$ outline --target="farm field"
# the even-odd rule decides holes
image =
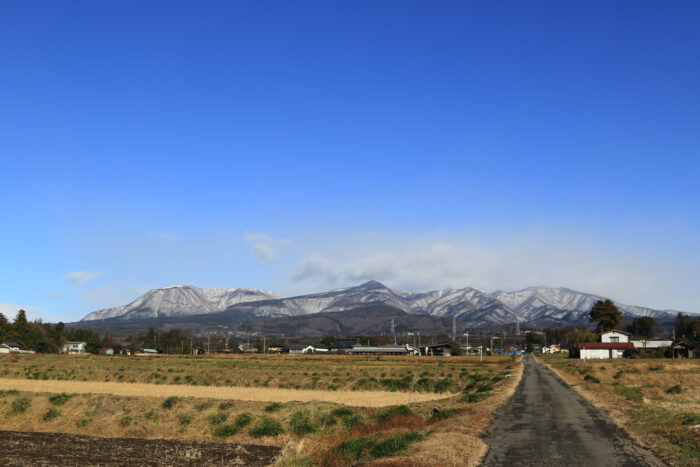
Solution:
[[[0,430],[67,434],[140,440],[182,440],[190,442],[219,442],[228,445],[259,445],[282,450],[276,465],[339,466],[363,462],[379,465],[476,465],[487,449],[480,436],[489,424],[491,413],[513,392],[522,371],[519,360],[509,357],[490,357],[479,363],[478,359],[458,357],[447,358],[389,357],[239,355],[208,357],[77,357],[54,355],[9,355],[0,358]],[[141,388],[143,392],[130,395],[62,390],[59,384]],[[234,396],[237,389],[269,394],[262,400],[245,400]],[[295,375],[302,390],[285,387]],[[150,384],[144,383],[153,372],[166,376],[150,378]],[[186,385],[183,375],[193,375]],[[133,380],[132,384],[114,383]]]
[[[555,355],[541,357],[560,377],[593,404],[605,410],[617,424],[628,432],[637,443],[653,450],[671,465],[700,465],[700,359],[633,359],[591,360],[569,359]]]
[[[324,391],[346,390],[351,391],[381,390],[423,392],[449,392],[458,390],[447,383],[457,382],[464,365],[479,362],[479,357],[419,358],[383,356],[377,357],[338,355],[271,355],[241,354],[206,356],[177,356],[131,357],[114,356],[36,354],[30,355],[0,356],[0,378],[13,378],[43,380],[118,382],[202,386],[264,387],[287,389],[320,389]]]

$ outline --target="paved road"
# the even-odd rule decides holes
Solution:
[[[537,362],[527,355],[524,359],[524,371],[522,379],[513,397],[499,410],[489,431],[486,440],[490,448],[484,460],[484,466],[643,466],[664,466],[651,452],[635,445],[628,436],[613,424],[606,415],[583,399],[543,364]]]

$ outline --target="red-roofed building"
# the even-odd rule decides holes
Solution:
[[[624,349],[634,349],[634,344],[627,342],[585,342],[578,344],[581,359],[600,359],[619,358],[623,356]]]

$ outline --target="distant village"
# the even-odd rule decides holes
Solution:
[[[242,353],[288,354],[296,355],[311,354],[361,355],[368,356],[423,356],[446,357],[464,355],[521,355],[525,353],[556,354],[567,354],[572,353],[574,358],[587,359],[603,359],[630,358],[646,356],[677,358],[697,358],[700,354],[700,349],[691,344],[661,338],[643,339],[632,339],[632,334],[619,330],[612,330],[601,334],[599,342],[577,342],[573,350],[559,343],[543,344],[528,342],[509,345],[503,348],[494,346],[494,341],[502,340],[501,336],[488,339],[491,344],[471,346],[453,341],[425,345],[399,344],[372,345],[362,342],[360,338],[344,339],[325,338],[325,343],[264,344],[245,342],[229,347],[227,339],[225,346],[212,350],[204,346],[190,346],[188,353],[196,355]],[[87,342],[66,342],[61,349],[61,354],[82,355],[93,353],[105,355],[154,356],[167,354],[150,348],[131,349],[124,347],[118,349],[107,347],[100,348],[95,352],[89,352]],[[21,354],[30,354],[36,352],[15,342],[2,342],[0,346],[0,354],[16,353]],[[540,336],[541,332],[529,331]]]

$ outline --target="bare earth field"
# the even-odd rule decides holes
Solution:
[[[481,436],[490,423],[492,412],[511,395],[523,371],[519,360],[509,357],[491,357],[480,363],[476,358],[439,358],[391,357],[236,355],[208,358],[174,356],[135,358],[97,356],[79,357],[52,355],[0,356],[0,430],[27,433],[44,433],[50,438],[31,438],[28,443],[58,442],[69,464],[71,452],[75,452],[75,463],[113,463],[107,456],[103,462],[83,456],[80,442],[75,450],[66,448],[75,438],[61,438],[62,434],[99,436],[91,455],[107,454],[99,438],[116,439],[110,452],[144,448],[146,452],[190,452],[184,447],[167,444],[182,441],[214,446],[250,451],[253,444],[277,459],[276,465],[312,466],[377,465],[477,465],[487,449]],[[17,452],[0,451],[0,463],[20,464]],[[188,457],[167,464],[188,465]],[[159,458],[146,456],[141,463],[157,462]],[[33,461],[35,455],[28,453],[24,462]]]
[[[66,434],[46,433],[33,433],[0,431],[0,443],[3,447],[1,457],[5,465],[25,466],[34,465],[66,466],[85,465],[153,466],[174,465],[211,465],[264,466],[272,463],[279,454],[280,448],[269,446],[193,442],[166,440],[149,440],[129,438],[100,438]]]
[[[542,360],[565,381],[592,404],[603,409],[618,426],[626,431],[637,443],[654,451],[667,463],[673,465],[700,465],[700,359],[624,359],[583,361],[579,359],[569,359],[557,356],[545,356]]]

